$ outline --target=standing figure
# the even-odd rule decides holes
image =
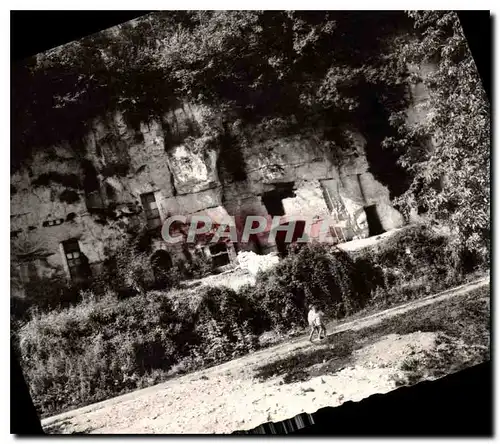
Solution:
[[[315,305],[311,305],[308,314],[308,321],[310,328],[311,326],[311,331],[309,339],[311,342],[314,334],[317,329],[318,331],[320,341],[326,334],[326,329],[323,322],[324,314],[323,312],[317,309]]]

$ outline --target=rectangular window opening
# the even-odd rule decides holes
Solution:
[[[148,228],[152,230],[156,229],[161,226],[161,219],[158,207],[155,196],[153,192],[147,193],[141,195],[142,206],[143,206],[145,212],[147,224]]]

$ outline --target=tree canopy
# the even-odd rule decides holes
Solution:
[[[364,96],[356,90],[364,83],[386,87],[398,81],[393,75],[395,58],[391,56],[391,39],[401,18],[393,13],[382,13],[371,16],[354,12],[204,11],[174,13],[169,11],[147,15],[137,20],[52,50],[14,68],[13,76],[13,97],[15,148],[49,145],[58,140],[71,139],[84,132],[90,119],[113,109],[123,110],[132,121],[146,120],[175,106],[181,100],[209,105],[216,110],[251,121],[294,117],[301,120],[301,126],[317,121],[324,125],[325,117],[345,120],[361,106]]]

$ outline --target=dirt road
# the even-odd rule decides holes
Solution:
[[[250,429],[269,421],[280,421],[294,416],[302,412],[312,413],[325,406],[335,406],[349,400],[357,401],[376,393],[385,393],[396,388],[392,376],[398,363],[409,349],[423,350],[433,346],[434,333],[414,333],[397,337],[390,335],[378,342],[356,352],[354,364],[333,374],[314,377],[306,381],[283,384],[282,377],[276,376],[263,381],[255,379],[255,370],[260,366],[280,359],[307,347],[320,347],[320,345],[311,345],[306,336],[256,352],[215,367],[173,379],[163,383],[43,420],[42,424],[47,433],[167,433],[230,433],[236,430]],[[468,284],[362,318],[328,327],[329,336],[347,330],[357,330],[374,325],[387,318],[463,294],[480,287],[488,286],[490,281],[488,276]]]

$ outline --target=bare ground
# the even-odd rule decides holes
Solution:
[[[302,412],[312,413],[325,406],[336,406],[348,400],[357,401],[376,393],[385,393],[396,388],[401,362],[408,356],[417,361],[425,352],[436,347],[438,332],[417,331],[401,334],[391,325],[375,334],[371,330],[375,327],[406,313],[412,313],[445,301],[464,296],[478,289],[485,289],[489,284],[489,276],[460,287],[349,322],[328,327],[328,338],[320,343],[312,344],[304,336],[215,367],[170,380],[164,383],[43,420],[43,426],[47,433],[118,433],[122,434],[155,433],[230,433],[237,430],[247,430],[269,421],[274,422],[290,418]],[[488,298],[483,296],[485,304]]]

